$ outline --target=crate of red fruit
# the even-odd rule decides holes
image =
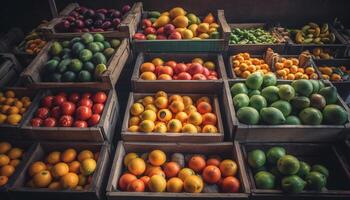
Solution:
[[[55,18],[45,26],[41,28],[45,35],[50,38],[68,38],[80,36],[85,32],[93,32],[102,34],[109,37],[119,37],[128,38],[135,33],[138,24],[141,19],[142,3],[137,1],[132,7],[129,5],[125,5],[120,8],[102,8],[98,9],[88,8],[75,3],[70,4],[61,12],[59,17]]]
[[[85,33],[80,37],[52,41],[51,40],[26,69],[22,72],[21,77],[23,83],[29,87],[38,88],[74,87],[81,87],[107,89],[113,88],[117,81],[124,66],[128,59],[130,51],[128,39],[106,38],[102,35],[98,33],[95,34]]]
[[[325,83],[320,80],[311,80],[277,81],[275,76],[267,75],[262,75],[259,73],[253,73],[245,80],[231,80],[225,83],[224,105],[226,106],[228,124],[234,139],[241,141],[289,141],[300,142],[333,141],[337,139],[349,124],[349,108],[339,96],[336,88],[329,83]]]
[[[22,128],[24,136],[32,139],[45,140],[68,140],[72,141],[76,140],[81,141],[92,141],[96,142],[107,141],[111,141],[113,136],[119,108],[117,100],[116,94],[113,90],[105,91],[77,89],[73,89],[63,92],[60,90],[47,90],[36,104],[29,116],[24,123]]]
[[[214,11],[211,13],[200,13],[196,14],[179,7],[175,7],[170,10],[162,13],[158,11],[150,11],[142,13],[142,22],[140,23],[138,32],[133,35],[133,46],[136,51],[141,52],[196,52],[200,51],[219,52],[224,51],[227,46],[227,40],[224,36],[222,23],[224,16],[224,10]]]
[[[198,94],[168,94],[163,91],[155,93],[130,93],[122,127],[122,137],[124,141],[134,141],[165,142],[221,142],[224,138],[224,132],[218,99],[218,95]]]
[[[25,198],[34,199],[77,199],[79,198],[91,200],[96,200],[104,197],[103,189],[106,183],[103,178],[106,174],[109,162],[110,155],[109,154],[108,145],[100,143],[77,143],[43,142],[38,145],[30,157],[25,166],[10,189],[10,196],[16,199],[21,199]]]
[[[0,195],[6,199],[9,198],[8,195],[7,190],[11,187],[18,176],[23,169],[27,161],[34,150],[37,144],[36,143],[17,141],[4,141],[0,140]]]
[[[222,199],[248,199],[249,189],[244,167],[238,162],[240,154],[240,150],[238,145],[230,143],[197,144],[185,143],[143,143],[119,142],[113,162],[112,168],[107,187],[107,199],[150,199],[154,198],[161,199],[205,199],[209,198]]]
[[[240,157],[245,164],[247,174],[250,184],[252,199],[307,199],[347,199],[350,195],[350,186],[349,181],[350,177],[347,173],[347,169],[342,165],[341,156],[333,144],[298,143],[243,143],[241,145],[243,156]]]
[[[33,102],[37,102],[40,97],[40,92],[26,89],[27,88],[19,88],[14,87],[10,88],[4,88],[0,94],[0,138],[6,138],[19,139],[24,136],[20,133],[20,127],[24,124],[25,120],[29,117],[31,110],[35,107]]]
[[[140,91],[155,92],[163,88],[167,88],[167,91],[175,91],[181,87],[183,92],[204,92],[215,91],[222,88],[223,81],[226,77],[226,73],[223,58],[221,54],[209,53],[205,54],[201,53],[186,54],[180,53],[140,53],[137,58],[133,74],[131,78],[134,92]]]

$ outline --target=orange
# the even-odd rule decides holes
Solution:
[[[204,185],[203,181],[201,177],[196,175],[191,175],[186,178],[184,182],[184,189],[186,192],[193,193],[198,193],[202,192]]]
[[[167,131],[167,125],[163,122],[157,122],[155,125],[154,132],[159,133],[166,133]]]
[[[0,176],[5,176],[9,177],[14,173],[15,169],[13,166],[9,165],[5,165],[1,167],[0,172]]]
[[[75,149],[71,148],[70,148],[66,150],[61,154],[61,160],[66,163],[69,163],[75,160],[77,155],[77,153]]]
[[[137,116],[141,114],[144,110],[144,106],[140,103],[135,103],[131,106],[130,111],[130,112],[133,116]]]
[[[166,92],[162,91],[158,91],[155,95],[155,98],[162,97],[163,97],[167,98],[168,96]]]
[[[157,118],[157,114],[152,110],[145,110],[140,116],[140,117],[142,121],[147,120],[149,120],[155,122]]]
[[[240,64],[241,63],[237,60],[233,60],[232,64],[234,67],[238,67]]]
[[[240,70],[242,71],[246,71],[248,69],[248,65],[245,63],[241,63],[239,66]]]
[[[192,113],[192,112],[196,112],[197,110],[197,108],[193,105],[188,105],[187,107],[186,105],[184,112],[188,113],[186,114],[188,115]]]
[[[4,186],[8,181],[8,177],[6,176],[0,176],[0,187]]]
[[[149,176],[143,176],[139,179],[144,182],[144,183],[146,187],[148,183],[150,179],[150,177]]]
[[[169,179],[166,186],[166,191],[168,192],[179,193],[183,191],[183,182],[180,178],[174,177],[170,179]]]
[[[181,132],[182,126],[182,125],[181,121],[180,121],[176,119],[171,119],[167,124],[167,128],[168,132],[177,133]]]
[[[180,165],[179,167],[178,163],[174,162],[167,162],[169,163],[165,163],[163,168],[164,170],[164,172],[167,178],[171,178],[177,176],[177,174],[178,174],[180,170]]]
[[[74,161],[68,164],[69,168],[69,172],[77,173],[77,175],[80,171],[80,163],[78,161]]]
[[[147,96],[143,98],[142,101],[143,106],[145,106],[150,105],[154,103],[154,98],[151,96]]]
[[[168,99],[165,97],[157,97],[155,100],[155,106],[160,109],[164,109],[167,108],[168,104]]]
[[[310,76],[310,79],[314,79],[314,80],[318,79],[318,75],[316,73],[312,73]],[[335,76],[333,80],[341,80],[341,79],[340,75],[336,74],[332,74],[332,76],[335,75],[336,77]]]
[[[309,79],[309,76],[307,74],[303,74],[305,75],[302,75],[301,79]]]
[[[213,165],[219,167],[221,160],[222,159],[218,156],[213,156],[209,158],[206,162],[207,165]]]
[[[190,112],[188,119],[188,123],[190,123],[194,125],[198,125],[202,124],[202,119],[203,121],[201,114],[198,112],[192,112],[191,114]]]
[[[138,158],[138,155],[135,153],[129,153],[124,157],[123,162],[125,166],[128,166],[129,162],[135,158]]]
[[[3,105],[1,108],[1,112],[4,114],[7,114],[8,111],[11,106],[7,105]]]
[[[195,126],[191,124],[186,124],[182,127],[181,132],[184,133],[197,133],[199,132],[196,126]]]
[[[158,110],[157,107],[153,104],[147,104],[149,105],[145,106],[144,110],[151,110],[155,112],[159,111]]]
[[[140,131],[143,132],[148,133],[153,131],[155,127],[155,125],[153,121],[149,120],[145,120],[141,122],[139,126]]]
[[[140,67],[140,71],[141,73],[144,72],[154,72],[155,68],[155,65],[154,64],[149,62],[147,62],[143,63]]]
[[[9,105],[10,106],[14,104],[15,100],[14,98],[7,98],[4,103],[5,105]]]
[[[291,58],[290,60],[292,61],[293,65],[294,65],[298,66],[299,64],[299,60],[296,58]]]
[[[219,168],[213,165],[209,165],[204,168],[202,176],[203,176],[204,181],[208,183],[209,184],[213,184],[217,183],[220,179],[221,177],[221,173]]]
[[[315,69],[312,67],[309,67],[305,68],[305,73],[309,75],[310,75],[315,72]]]
[[[149,153],[148,157],[148,161],[154,166],[159,166],[163,165],[166,161],[166,155],[163,151],[159,150],[153,150],[153,151]]]
[[[127,129],[129,132],[138,132],[139,130],[139,126],[135,125],[133,125],[131,126]]]
[[[169,109],[162,109],[158,111],[157,116],[158,120],[163,121],[161,122],[166,122],[172,119],[172,114]]]
[[[175,100],[170,104],[169,109],[174,113],[182,112],[185,108],[183,101],[177,100]]]
[[[40,161],[36,161],[38,162],[35,162],[32,164],[31,165],[29,168],[29,174],[30,176],[34,176],[35,174],[39,174],[38,173],[47,169],[47,166],[45,165],[46,164]]]
[[[52,181],[52,177],[49,171],[45,170],[43,171],[42,171],[36,174],[33,178],[33,182],[34,186],[40,188],[44,188],[48,186]]]
[[[294,65],[293,64],[290,68],[290,72],[294,74],[298,72],[298,66]]]
[[[13,159],[15,160],[11,160],[9,164],[14,167],[17,167],[19,165],[20,161],[19,159]]]
[[[284,67],[283,63],[278,62],[276,63],[275,64],[275,68],[278,70],[280,70],[284,68]]]
[[[215,114],[211,113],[205,113],[202,117],[202,124],[205,125],[214,125],[214,127],[217,123],[217,118]]]
[[[8,165],[10,162],[10,160],[8,156],[4,154],[0,154],[0,167],[3,166]]]
[[[175,101],[178,101],[183,102],[183,98],[179,95],[176,94],[172,95],[169,97],[169,103],[171,103]]]
[[[147,176],[151,176],[149,175],[151,171],[155,169],[160,170],[162,169],[158,166],[154,166],[152,165],[148,162],[147,161],[146,168],[145,173],[143,173]],[[147,160],[148,155],[147,154],[146,159],[143,160]]]
[[[49,164],[55,164],[61,161],[61,152],[57,151],[54,151],[52,152],[48,155],[46,159]]]
[[[331,76],[331,80],[336,81],[337,81],[341,80],[341,76],[337,74],[332,74]],[[317,77],[317,73],[316,76],[314,75],[312,73],[310,76],[310,78],[314,79],[318,79],[317,78]],[[313,75],[313,77],[311,77],[312,75]],[[316,78],[313,78],[315,77],[316,77]]]
[[[162,170],[158,168],[153,168],[153,169],[149,171],[148,176],[151,177],[155,175],[157,175],[161,176],[165,178],[166,176],[163,170]]]
[[[86,159],[90,158],[94,158],[94,157],[93,153],[89,150],[85,150],[81,151],[78,155],[78,157],[77,157],[79,162],[81,162],[85,160]]]
[[[234,160],[225,159],[227,160],[222,161],[219,166],[221,172],[223,177],[234,176],[237,172],[237,166],[236,162],[232,161]]]
[[[210,104],[211,102],[209,98],[209,97],[204,96],[204,97],[199,98],[196,102],[196,105],[200,104],[202,102],[206,102]]]
[[[91,158],[86,158],[88,159],[83,160],[80,165],[80,169],[79,169],[82,174],[86,176],[93,174],[96,168],[96,166],[97,164],[95,160]]]
[[[242,71],[241,77],[243,78],[247,78],[251,73],[248,71],[244,71],[243,73]]]
[[[206,165],[206,163],[203,157],[199,156],[194,156],[189,160],[188,164],[189,168],[190,168],[197,173],[203,172],[201,171],[204,169]]]
[[[195,175],[195,173],[192,169],[188,168],[184,168],[180,170],[178,174],[178,177],[184,181],[187,177],[191,175]]]
[[[21,158],[23,154],[23,150],[19,148],[12,148],[8,153],[9,158],[12,159],[17,159]]]
[[[295,79],[295,75],[293,74],[288,74],[287,76],[287,80],[294,80]]]
[[[207,102],[199,102],[201,103],[197,104],[197,111],[201,114],[203,114],[208,113],[212,111],[212,106]]]
[[[20,112],[19,108],[15,107],[17,106],[12,106],[7,110],[7,114],[18,114]]]
[[[120,190],[125,191],[127,190],[127,186],[133,181],[138,179],[137,178],[135,175],[128,173],[124,173],[126,174],[123,174],[120,178],[118,183]]]
[[[294,63],[290,60],[285,60],[283,63],[285,67],[289,67],[288,68],[292,66],[293,64]]]
[[[186,108],[188,105],[193,105],[193,101],[191,97],[187,96],[182,96],[183,102]]]
[[[241,70],[237,67],[235,68],[233,69],[235,70],[233,70],[236,76],[240,76],[241,74]]]
[[[160,66],[164,64],[164,61],[160,58],[154,58],[152,61],[152,63],[156,66]]]
[[[15,106],[19,109],[23,108],[23,103],[20,101],[16,101],[15,104]]]
[[[69,167],[66,163],[60,162],[56,164],[52,167],[51,172],[53,177],[58,178],[63,176],[67,174],[68,172],[69,174]]]
[[[180,112],[176,114],[175,119],[177,119],[183,123],[187,121],[188,117],[187,113],[185,112]]]
[[[135,158],[131,160],[128,164],[128,171],[133,174],[137,176],[141,175],[145,172],[146,166],[146,165],[143,159],[139,158]]]
[[[148,183],[148,187],[151,192],[164,192],[166,188],[166,179],[163,177],[159,175],[155,175],[151,177],[149,182]]]
[[[60,180],[61,184],[64,189],[69,189],[67,188],[73,189],[77,186],[79,182],[79,178],[77,174],[73,173],[69,172],[71,173],[67,173],[66,175],[62,176]]]
[[[298,72],[304,73],[304,69],[300,67],[298,68]]]
[[[15,98],[15,92],[11,90],[9,90],[5,92],[5,96],[8,98]]]
[[[51,182],[48,187],[49,189],[56,190],[60,190],[61,189],[61,185],[60,182],[56,181],[55,182]]]
[[[139,179],[135,179],[137,180],[133,180],[127,187],[127,191],[132,192],[144,192],[145,190],[145,185],[143,181]]]
[[[156,80],[157,79],[156,75],[152,72],[144,72],[140,75],[140,79],[145,80]]]
[[[223,180],[221,184],[222,190],[223,192],[230,193],[235,193],[239,191],[240,186],[240,182],[237,178],[230,176],[228,177],[227,177]]]
[[[12,147],[12,145],[10,143],[6,142],[1,142],[0,145],[0,154],[4,154],[8,152]]]

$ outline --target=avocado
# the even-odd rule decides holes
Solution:
[[[56,69],[57,72],[62,73],[66,71],[68,67],[68,66],[71,62],[71,59],[65,59],[63,60],[59,63],[59,64]]]
[[[112,48],[106,48],[103,52],[103,53],[107,59],[111,58],[115,52],[116,51]]]
[[[245,107],[249,105],[249,97],[245,94],[241,93],[243,94],[239,94],[234,97],[233,98],[233,103],[236,110],[239,110],[240,108]]]
[[[259,123],[259,112],[255,109],[251,107],[242,107],[244,108],[240,108],[237,112],[237,117],[240,123],[242,123],[250,125],[254,125]]]
[[[282,180],[282,185],[281,183],[282,189],[283,191],[289,193],[299,193],[303,191],[306,185],[306,182],[298,176],[296,175],[293,175],[285,177]]]
[[[77,73],[81,71],[82,69],[83,64],[82,63],[79,59],[72,59],[71,63],[70,64],[68,69],[73,72],[76,72]]]
[[[61,78],[62,82],[75,82],[76,78],[76,74],[74,72],[70,71],[66,71],[62,76]]]
[[[284,124],[285,120],[285,118],[282,112],[276,108],[272,107],[266,107],[261,109],[260,113],[262,120],[268,124],[273,125],[277,125]]]
[[[325,87],[320,90],[319,93],[321,95],[325,98],[327,105],[329,104],[333,104],[337,102],[338,98],[337,100],[337,89],[333,86],[327,86],[329,87]]]
[[[82,49],[84,50],[80,51],[79,55],[79,59],[83,62],[85,62],[91,60],[93,55],[91,51],[87,49]]]
[[[263,78],[261,73],[257,72],[254,73],[248,76],[245,82],[247,87],[250,89],[256,89],[254,90],[260,89],[263,82]]]
[[[55,82],[61,82],[61,76],[63,76],[59,73],[54,73],[50,74],[50,81]]]
[[[249,105],[250,106],[254,108],[258,111],[260,112],[261,109],[266,107],[267,106],[267,102],[265,98],[263,96],[259,95],[254,95],[250,98]]]
[[[157,11],[150,11],[152,12],[148,12],[148,15],[147,13],[148,18],[159,18],[161,15],[161,13]]]
[[[54,56],[59,56],[62,51],[63,48],[59,42],[55,41],[56,42],[53,42],[51,47],[50,50],[50,54]]]
[[[321,173],[316,171],[313,171],[309,173],[309,174],[306,178],[307,186],[312,189],[314,190],[321,191],[321,189],[325,187],[327,182],[327,179],[325,175]]]
[[[105,48],[112,48],[111,44],[107,41],[103,41],[102,44],[103,44]]]
[[[101,51],[100,47],[97,43],[93,42],[88,44],[88,48],[91,52],[95,53]]]
[[[291,155],[284,155],[278,159],[277,164],[278,169],[282,174],[287,175],[293,175],[297,173],[298,172],[300,168],[300,164],[299,160],[295,157]]]
[[[81,51],[85,48],[84,44],[80,42],[77,42],[73,44],[72,49],[72,53],[77,56],[78,56]]]
[[[81,82],[88,82],[92,81],[92,77],[90,72],[85,70],[83,70],[79,72],[78,77],[78,81]]]
[[[275,86],[269,86],[262,89],[261,95],[266,99],[269,104],[270,104],[278,100],[279,100],[279,88]]]
[[[289,116],[292,111],[292,107],[290,103],[287,101],[281,100],[279,100],[271,104],[271,108],[272,107],[276,108],[282,112],[284,117],[285,117]]]
[[[61,42],[62,47],[65,48],[69,48],[70,46],[70,41],[64,40],[66,41]]]
[[[269,149],[266,154],[267,160],[269,163],[270,164],[275,165],[280,158],[286,155],[286,150],[282,147],[273,147]]]
[[[310,166],[310,165],[305,162],[301,161],[300,163],[300,167],[298,172],[297,173],[298,176],[304,179],[309,175],[311,167]]]
[[[60,62],[54,59],[53,59],[51,60],[50,60],[46,63],[45,68],[46,70],[50,72],[54,72],[56,69],[59,63]]]
[[[307,125],[320,125],[322,122],[323,117],[321,112],[318,109],[310,107],[304,109],[299,113],[299,117],[302,123],[302,124]]]
[[[291,115],[287,117],[286,120],[285,124],[288,125],[301,125],[301,122],[299,118],[295,116]]]
[[[268,74],[264,74],[263,77],[263,82],[262,86],[264,87],[271,86],[275,86],[277,82],[277,78],[276,78],[275,74],[271,73],[266,73]]]
[[[92,62],[96,65],[101,64],[105,64],[107,63],[106,58],[102,53],[98,52],[94,54],[92,60]]]
[[[329,171],[328,170],[325,166],[317,164],[312,166],[312,170],[310,171],[316,171],[323,174],[324,175],[328,178],[329,174]]]
[[[269,172],[265,171],[261,171],[256,174],[255,174],[254,178],[257,189],[274,189],[275,187],[275,176]]]
[[[265,165],[266,161],[266,157],[264,152],[263,151],[259,149],[257,149],[250,151],[248,154],[248,163],[252,168],[256,169],[261,167]]]
[[[85,62],[83,65],[83,70],[89,71],[90,73],[94,73],[95,69],[95,66],[92,62],[88,61],[89,62]]]
[[[82,42],[85,44],[88,44],[94,41],[94,38],[92,34],[88,33],[84,33],[81,37],[82,38]]]
[[[110,43],[111,43],[111,47],[115,49],[116,49],[120,46],[121,42],[120,40],[116,39],[112,39]]]
[[[301,80],[296,80],[291,83],[293,84],[291,84],[295,91],[300,95],[308,97],[313,93],[313,85],[309,80],[299,79]]]
[[[310,106],[310,101],[308,97],[300,96],[296,96],[298,97],[295,97],[290,101],[293,108],[293,109],[297,110],[301,110]]]
[[[230,89],[232,97],[236,96],[236,95],[241,93],[248,94],[248,90],[245,84],[243,83],[234,83],[236,84],[232,85]]]
[[[97,34],[94,34],[93,38],[94,36],[94,42],[103,42],[105,39],[103,35],[99,33],[95,33]]]

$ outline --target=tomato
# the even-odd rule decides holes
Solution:
[[[69,100],[70,102],[77,103],[80,99],[80,95],[77,93],[72,93],[71,95],[70,93]]]
[[[64,116],[60,117],[59,121],[59,125],[62,127],[71,127],[73,123],[74,120],[73,120],[72,116],[68,115],[62,115]]]
[[[90,108],[94,105],[93,104],[92,100],[85,98],[83,98],[83,100],[82,98],[78,104],[80,106],[86,106]]]
[[[74,103],[70,102],[67,101],[67,102],[62,103],[60,107],[61,107],[62,114],[65,115],[73,115],[75,111],[76,107]]]
[[[99,123],[100,119],[100,115],[98,114],[93,114],[88,121],[88,123],[90,127],[93,126],[97,125]]]
[[[60,106],[56,106],[52,108],[51,111],[51,117],[53,117],[57,119],[59,119],[62,114],[62,112]]]
[[[54,96],[47,96],[43,98],[41,103],[43,107],[51,108],[53,104],[53,102]]]
[[[106,102],[107,98],[107,96],[105,92],[97,92],[93,97],[93,102],[96,103],[102,103]]]
[[[43,124],[43,120],[40,118],[35,118],[31,119],[31,125],[34,127],[39,127]]]
[[[88,92],[84,93],[83,93],[81,98],[84,99],[90,99],[92,96],[92,94]]]
[[[44,121],[44,126],[47,127],[55,127],[57,123],[56,119],[52,117],[48,117],[50,118],[46,118]]]
[[[83,128],[87,128],[88,126],[87,122],[85,121],[75,121],[73,125],[75,127]]]
[[[49,110],[46,108],[42,107],[40,108],[36,111],[36,115],[35,116],[42,119],[47,119],[45,118],[49,117]]]
[[[67,94],[64,92],[60,92],[55,96],[62,96],[67,98]]]
[[[92,112],[91,108],[90,108],[86,106],[79,106],[77,110],[76,111],[76,116],[77,120],[87,120],[92,116]]]
[[[67,98],[66,97],[61,95],[56,95],[58,96],[55,96],[53,100],[53,104],[56,106],[60,106],[63,102],[67,101]]]
[[[97,103],[93,105],[92,112],[95,114],[101,114],[102,113],[104,108],[104,104],[98,103]]]

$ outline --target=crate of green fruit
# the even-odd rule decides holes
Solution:
[[[86,32],[100,33],[107,37],[117,37],[128,38],[135,33],[138,24],[141,18],[142,2],[137,2],[133,5],[118,5],[112,8],[90,8],[74,3],[68,4],[59,14],[59,16],[53,19],[46,25],[40,28],[46,37],[52,39],[71,38],[80,36]]]
[[[122,142],[121,140],[118,144],[107,188],[107,199],[111,200],[128,199],[187,199],[248,199],[249,195],[249,188],[243,164],[236,161],[243,159],[236,156],[241,156],[239,145],[230,143],[195,144],[191,143],[144,143]]]
[[[341,156],[333,144],[297,143],[264,143],[259,142],[255,143],[242,143],[241,146],[243,162],[244,163],[250,184],[252,199],[299,199],[347,199],[350,195],[350,177],[341,159]]]
[[[141,52],[201,52],[205,51],[210,52],[219,52],[224,51],[227,47],[227,38],[225,38],[223,21],[224,19],[224,10],[213,11],[209,13],[191,13],[191,11],[180,7],[175,7],[162,13],[158,11],[144,11],[142,14],[142,20],[139,26],[138,32],[134,34],[132,43],[134,51]]]
[[[242,141],[298,141],[302,142],[309,141],[327,141],[336,140],[349,122],[349,110],[343,101],[339,96],[336,89],[332,84],[317,80],[308,80],[280,81],[272,74],[261,75],[261,73],[254,73],[245,80],[230,80],[225,83],[224,105],[226,106],[228,124],[234,139]]]
[[[30,87],[37,88],[72,87],[81,87],[107,89],[113,88],[117,81],[124,66],[128,59],[130,52],[128,39],[105,38],[102,34],[95,34],[85,33],[80,37],[76,37],[65,40],[56,40],[49,42],[46,46],[25,70],[21,73],[21,78],[24,84]]]
[[[175,91],[181,88],[182,92],[202,92],[204,93],[217,90],[222,88],[224,79],[226,79],[226,72],[223,57],[221,54],[213,53],[176,53],[140,53],[137,58],[133,74],[131,79],[134,92],[140,92],[144,91],[151,92],[155,92],[164,88],[168,91]]]

